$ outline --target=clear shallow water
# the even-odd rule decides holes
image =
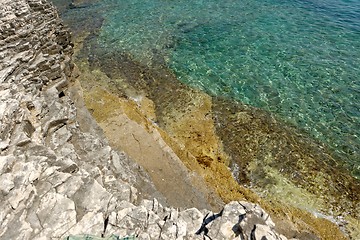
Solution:
[[[349,164],[355,174],[360,174],[360,103],[360,0],[268,0],[264,1],[256,0],[234,1],[236,0],[210,1],[197,0],[191,1],[152,0],[148,1],[140,0],[127,1],[123,0],[104,0],[96,3],[90,8],[78,11],[86,15],[87,10],[103,15],[104,21],[99,36],[99,43],[103,48],[131,53],[135,59],[148,64],[164,64],[174,71],[181,81],[215,95],[224,95],[272,112],[304,130],[336,151],[342,159]]]

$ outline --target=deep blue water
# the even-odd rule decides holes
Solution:
[[[136,59],[148,65],[158,64],[159,59],[173,71],[182,82],[203,90],[213,95],[223,95],[272,112],[281,118],[305,131],[313,137],[331,147],[350,167],[355,175],[360,173],[360,103],[360,0],[227,0],[218,1],[212,0],[147,0],[103,0],[91,5],[92,11],[102,15],[104,19],[98,40],[101,47],[128,52]]]

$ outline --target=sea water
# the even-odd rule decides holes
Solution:
[[[273,113],[280,118],[293,125],[330,147],[352,171],[354,175],[360,177],[360,103],[360,0],[224,0],[220,1],[206,0],[103,0],[93,2],[82,9],[75,10],[81,15],[96,14],[102,17],[102,26],[98,34],[98,44],[103,48],[129,53],[134,59],[150,66],[158,64],[164,65],[174,72],[180,81],[213,95],[228,97]]]

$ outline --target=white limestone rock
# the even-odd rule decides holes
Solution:
[[[0,193],[5,196],[6,195],[15,187],[14,181],[13,177],[11,173],[5,173],[0,176]]]
[[[40,202],[39,207],[36,213],[38,217],[42,227],[42,231],[45,236],[58,238],[62,236],[73,226],[76,224],[76,214],[75,205],[73,201],[67,198],[60,194],[50,192],[42,197]]]

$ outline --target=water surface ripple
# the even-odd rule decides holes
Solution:
[[[92,7],[76,10],[86,15],[86,10],[100,14],[104,21],[99,34],[99,43],[101,47],[129,53],[136,59],[149,65],[156,64],[163,64],[170,68],[182,82],[203,90],[211,94],[229,97],[272,112],[289,123],[296,126],[330,147],[352,170],[354,175],[360,177],[359,141],[360,131],[360,1],[356,0],[245,0],[241,1],[229,0],[218,1],[212,0],[175,1],[165,0],[131,0],[105,0],[96,2]]]

